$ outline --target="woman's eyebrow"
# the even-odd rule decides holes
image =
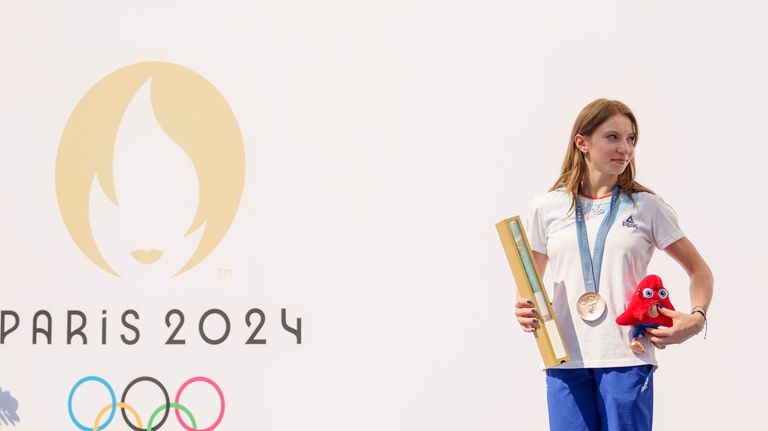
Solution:
[[[612,129],[609,129],[604,132],[606,134],[611,134],[624,135],[620,131]],[[637,133],[633,131],[626,134],[628,136],[635,136],[636,134]]]

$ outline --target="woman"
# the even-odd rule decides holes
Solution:
[[[656,365],[653,346],[663,350],[667,345],[681,343],[704,329],[713,288],[713,278],[709,267],[678,226],[676,215],[663,200],[635,181],[636,166],[634,156],[638,138],[637,122],[631,110],[623,102],[599,99],[586,106],[577,118],[572,131],[560,176],[549,192],[535,199],[528,229],[528,234],[536,265],[542,275],[548,265],[553,273],[552,303],[572,361],[546,371],[547,393],[551,430],[650,430],[652,425],[653,372]],[[636,285],[646,274],[647,266],[655,248],[662,249],[680,264],[690,277],[691,313],[661,309],[674,322],[670,328],[646,329],[642,354],[629,349],[631,327],[616,325],[615,318],[623,312]],[[538,326],[537,313],[528,298],[518,298],[516,309],[517,320],[525,332],[532,332]]]

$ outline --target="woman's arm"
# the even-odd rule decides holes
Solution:
[[[690,296],[692,309],[700,309],[706,314],[712,299],[714,282],[712,272],[691,241],[684,237],[665,248],[666,252],[683,267],[690,277]],[[679,344],[701,331],[706,323],[703,315],[699,313],[689,314],[677,311],[662,309],[662,313],[673,319],[673,327],[662,329],[647,329],[646,332],[649,336],[649,340],[658,348],[663,349],[669,344]]]

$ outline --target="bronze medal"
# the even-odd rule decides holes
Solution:
[[[599,319],[605,312],[606,308],[606,304],[603,298],[596,292],[587,292],[582,294],[577,301],[577,312],[582,319],[589,322]]]

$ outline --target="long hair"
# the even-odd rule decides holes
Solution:
[[[627,117],[631,121],[635,135],[635,146],[639,138],[639,132],[636,118],[628,106],[618,100],[610,100],[601,98],[590,103],[581,110],[573,126],[559,177],[550,190],[565,189],[572,197],[569,213],[574,210],[579,187],[587,173],[587,169],[584,154],[576,148],[575,139],[576,135],[589,136],[603,123],[614,115],[621,114]],[[634,156],[623,172],[619,175],[617,183],[622,193],[626,194],[634,203],[631,193],[636,192],[654,192],[635,181],[636,169],[636,164]]]

